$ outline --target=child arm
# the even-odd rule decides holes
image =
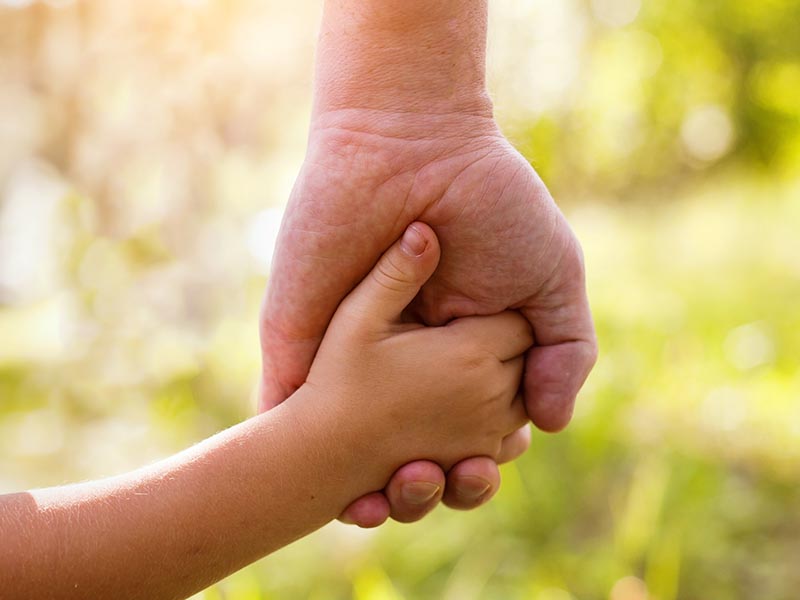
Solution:
[[[503,439],[528,421],[518,390],[522,369],[522,355],[533,341],[525,319],[514,313],[459,320],[439,329],[405,322],[400,315],[438,265],[439,247],[432,230],[418,223],[408,229],[424,241],[420,247],[397,242],[382,258],[366,279],[347,297],[333,319],[304,386],[279,407],[240,424],[162,462],[125,475],[100,481],[0,497],[0,586],[5,598],[184,598],[257,559],[313,531],[337,516],[354,498],[382,488],[397,468],[413,459],[431,459],[447,469],[465,456],[497,456]]]
[[[279,408],[240,424],[162,462],[122,476],[94,482],[0,497],[0,587],[3,598],[184,598],[248,564],[328,523],[363,489],[364,482],[344,475],[359,472],[359,467],[347,453],[337,453],[331,425],[303,413]]]

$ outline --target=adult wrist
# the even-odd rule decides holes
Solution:
[[[315,84],[315,115],[343,109],[368,109],[393,112],[428,113],[457,113],[491,116],[492,106],[486,89],[485,68],[487,0],[406,0],[397,3],[384,0],[327,0],[320,37]]]

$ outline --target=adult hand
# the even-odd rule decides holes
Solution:
[[[262,410],[289,396],[303,382],[327,323],[341,300],[410,223],[418,219],[432,226],[441,240],[443,258],[438,271],[416,300],[417,315],[429,324],[441,324],[458,317],[519,308],[534,327],[537,345],[527,357],[524,389],[527,411],[538,428],[556,432],[568,423],[576,395],[595,360],[596,344],[584,286],[583,264],[579,245],[546,189],[527,162],[501,136],[491,120],[481,116],[397,115],[367,111],[347,111],[325,114],[316,120],[307,159],[293,193],[279,240],[262,321],[264,364]],[[398,472],[386,492],[395,502],[397,520],[413,520],[423,515],[445,487],[442,473],[431,463],[415,463]],[[466,461],[450,471],[445,502],[456,507],[474,507],[496,490],[498,477],[495,465]],[[374,495],[346,512],[350,521],[372,525],[386,515],[386,500]],[[509,438],[504,458],[513,459],[527,447],[527,431]],[[404,488],[410,501],[402,502]]]
[[[327,324],[343,297],[367,274],[378,258],[414,220],[432,225],[442,246],[442,263],[413,305],[415,316],[434,326],[457,317],[519,309],[533,325],[537,345],[527,354],[524,390],[527,410],[534,423],[543,430],[556,431],[568,424],[576,395],[596,359],[596,342],[585,290],[583,262],[579,244],[537,174],[498,131],[485,89],[483,58],[486,0],[411,0],[391,6],[382,0],[328,0],[320,39],[314,114],[306,159],[290,199],[279,239],[261,322],[263,361],[261,407],[264,411],[284,399],[303,383]],[[498,488],[497,464],[485,459],[466,459],[445,475],[434,463],[422,461],[401,467],[384,491],[359,499],[342,516],[363,526],[377,525],[389,516],[404,522],[419,519],[442,499],[453,508],[471,508],[485,502]],[[528,447],[529,433],[525,428],[507,438],[500,461],[514,459]]]

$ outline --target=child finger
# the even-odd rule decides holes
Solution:
[[[502,361],[506,361],[521,355],[532,346],[534,340],[531,328],[527,320],[515,311],[505,311],[505,312],[490,316],[467,317],[453,321],[447,327],[456,333],[456,335],[472,338],[479,345]]]
[[[513,435],[517,431],[527,425],[529,421],[522,394],[518,393],[506,411],[504,418],[504,426],[503,430],[507,436]]]
[[[510,462],[517,459],[527,451],[531,442],[531,431],[530,424],[526,422],[523,426],[519,428],[504,438],[502,442],[500,451],[496,459],[498,464],[502,464]]]
[[[430,227],[420,222],[414,222],[408,227],[403,237],[384,253],[368,275],[343,302],[342,306],[351,315],[355,314],[360,318],[367,317],[369,322],[379,327],[387,323],[400,322],[402,313],[418,293],[424,283],[432,276],[439,262],[440,250],[436,235]]]

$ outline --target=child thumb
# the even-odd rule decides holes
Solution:
[[[385,252],[369,274],[353,293],[352,298],[360,313],[367,314],[384,322],[395,322],[420,291],[422,287],[434,273],[439,263],[440,249],[437,237],[429,226],[420,222],[415,222],[408,226],[402,237]]]

